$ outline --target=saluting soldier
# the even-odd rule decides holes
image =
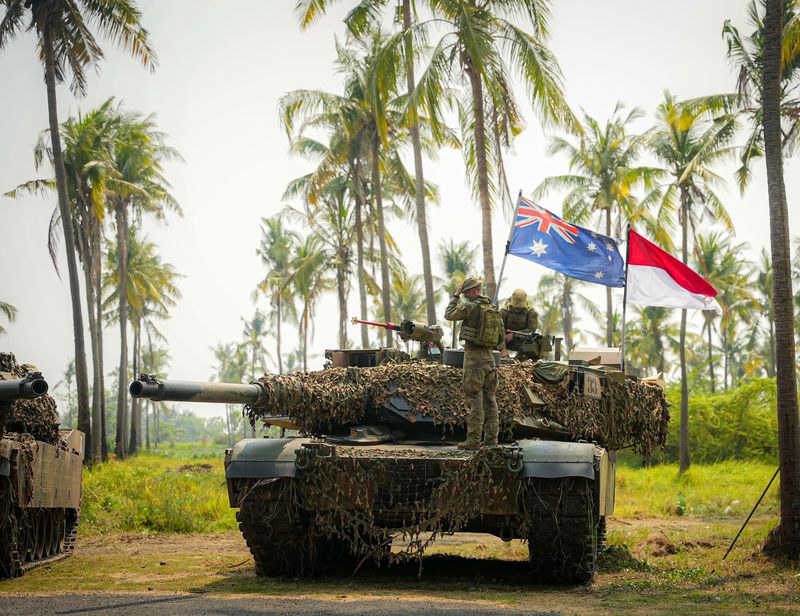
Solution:
[[[462,387],[470,409],[467,419],[467,439],[456,446],[460,449],[477,450],[483,444],[487,446],[496,446],[498,442],[499,424],[498,409],[495,394],[497,387],[497,371],[492,350],[499,349],[502,355],[507,357],[503,322],[499,312],[488,297],[481,294],[482,279],[468,276],[457,288],[446,309],[445,318],[452,321],[463,321],[459,336],[465,346]]]
[[[527,293],[522,289],[516,289],[500,309],[500,313],[503,319],[505,329],[525,333],[534,334],[538,329],[538,315],[534,308],[528,303]],[[505,333],[506,348],[517,352],[516,359],[539,359],[538,354],[523,348],[524,341],[510,333]]]

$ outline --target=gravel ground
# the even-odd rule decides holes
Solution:
[[[546,612],[517,609],[466,601],[352,600],[333,601],[306,598],[282,599],[271,597],[210,597],[194,594],[93,594],[5,595],[0,603],[0,615],[77,614],[116,614],[123,615],[166,614],[177,616],[221,615],[246,616],[253,614],[315,616],[337,615],[356,616],[366,615],[379,616],[423,614],[427,616],[486,616],[496,614],[543,616],[557,616],[559,612]]]

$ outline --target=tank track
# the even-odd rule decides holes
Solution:
[[[596,572],[599,530],[599,519],[595,512],[591,479],[574,478],[532,479],[527,491],[526,509],[528,529],[529,557],[536,581],[563,584],[583,584],[591,582]]]
[[[254,559],[256,574],[260,576],[294,576],[310,572],[310,565],[307,524],[301,511],[297,504],[293,479],[275,479],[253,483],[244,488],[239,510],[236,515],[239,527]]]
[[[5,478],[0,478],[0,545],[0,579],[16,577],[34,568],[66,558],[73,553],[77,535],[79,512],[74,510],[36,508],[24,509],[17,507],[16,499],[9,481]]]

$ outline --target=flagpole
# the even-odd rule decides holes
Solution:
[[[505,246],[505,250],[493,300],[493,304],[497,305],[499,296],[500,286],[503,279],[503,275],[507,257],[510,249],[510,244],[515,226],[517,214],[521,197],[522,197],[522,190],[520,190],[518,194],[518,198],[515,206],[507,241]]]
[[[621,370],[625,373],[625,332],[626,318],[627,296],[628,263],[629,259],[630,235],[630,224],[628,222],[626,236],[626,251],[624,277],[623,307],[622,314],[622,330],[620,352]]]

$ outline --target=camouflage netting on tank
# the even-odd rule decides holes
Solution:
[[[315,459],[311,467],[303,473],[298,487],[303,496],[302,504],[311,516],[309,527],[312,536],[335,539],[344,543],[349,552],[361,559],[389,565],[412,558],[418,559],[421,567],[423,553],[438,537],[464,529],[470,521],[478,518],[487,503],[513,508],[528,485],[506,470],[507,458],[502,450],[485,448],[475,453],[439,452],[438,463],[431,465],[430,456],[420,460],[418,451],[393,449],[389,452],[376,448],[351,448],[339,447],[335,457]],[[394,516],[391,531],[382,517],[387,511],[400,512],[400,518]],[[523,521],[519,528],[525,537],[528,533]]]
[[[29,434],[35,439],[54,445],[61,445],[61,440],[59,434],[59,420],[54,399],[48,395],[29,400],[18,400],[11,403],[6,426],[0,426],[0,433],[5,431]],[[20,379],[26,377],[27,371],[23,370],[12,353],[0,353],[0,380]]]
[[[461,387],[462,369],[426,362],[396,364],[386,364],[372,368],[335,368],[286,376],[265,376],[261,380],[268,392],[257,404],[247,407],[245,411],[253,423],[266,417],[289,415],[300,429],[309,434],[324,432],[336,424],[349,424],[359,420],[369,405],[377,406],[386,405],[393,396],[403,397],[408,403],[412,420],[414,415],[431,416],[437,424],[452,428],[465,426],[468,407]],[[608,378],[604,400],[586,398],[573,384],[574,368],[560,382],[541,382],[534,378],[533,362],[500,365],[497,396],[501,425],[508,426],[516,419],[544,416],[565,426],[573,437],[594,440],[614,450],[630,447],[645,456],[664,445],[669,417],[665,395],[660,387],[629,380],[615,382]],[[527,392],[533,392],[546,403],[543,407],[531,400]]]

